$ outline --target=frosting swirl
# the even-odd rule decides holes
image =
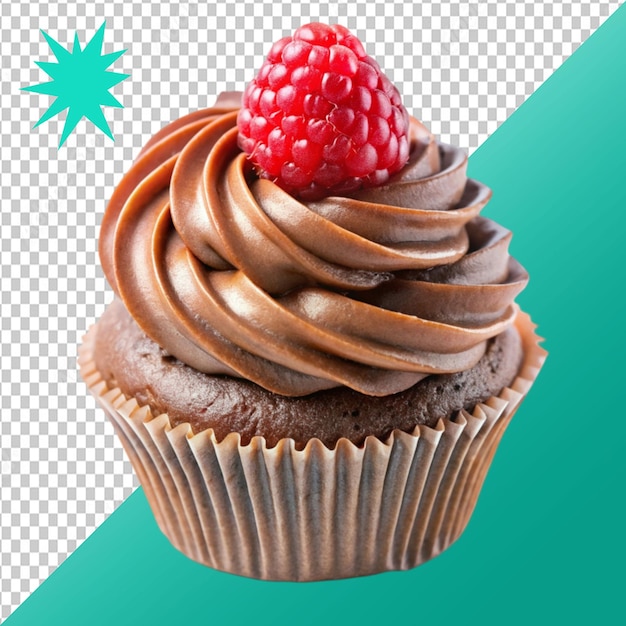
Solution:
[[[492,194],[487,187],[466,177],[467,156],[456,148],[438,143],[419,121],[411,119],[411,157],[405,168],[382,187],[306,203],[295,199],[268,180],[258,178],[237,145],[236,102],[226,100],[168,125],[148,142],[111,197],[101,226],[100,255],[107,279],[143,331],[169,353],[201,372],[243,377],[281,395],[299,396],[342,385],[370,395],[385,395],[405,390],[429,374],[461,371],[472,367],[484,353],[487,341],[512,324],[517,310],[513,300],[529,279],[524,269],[507,253],[511,232],[478,215]]]

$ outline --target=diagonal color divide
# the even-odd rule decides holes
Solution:
[[[108,67],[124,54],[126,50],[101,55],[106,23],[105,21],[86,46],[82,49],[76,32],[71,53],[43,30],[41,31],[58,62],[35,62],[53,80],[25,87],[21,90],[57,97],[34,127],[38,126],[67,109],[68,111],[59,145],[59,149],[83,117],[89,120],[110,138],[114,139],[101,107],[108,106],[123,108],[123,105],[108,91],[113,87],[131,75],[108,71]]]
[[[159,531],[140,488],[129,498],[6,620],[9,626],[49,624],[66,626],[252,624],[344,625],[409,624],[519,625],[534,624],[610,624],[623,622],[623,562],[626,555],[626,537],[620,524],[623,519],[623,442],[626,438],[626,420],[621,418],[623,315],[623,233],[626,228],[626,188],[623,184],[626,88],[626,10],[624,6],[615,13],[470,158],[470,174],[494,188],[494,198],[485,212],[514,231],[513,252],[529,269],[532,281],[520,300],[546,337],[550,358],[503,440],[469,528],[454,546],[432,562],[409,572],[322,583],[269,583],[239,578],[199,566],[176,552]]]

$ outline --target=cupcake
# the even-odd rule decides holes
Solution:
[[[546,357],[529,318],[513,301],[529,280],[525,269],[507,253],[512,233],[479,214],[491,197],[490,189],[466,176],[467,157],[461,150],[441,143],[403,107],[399,93],[353,35],[343,27],[309,23],[273,45],[262,67],[243,94],[223,94],[213,107],[186,116],[166,126],[148,142],[115,191],[104,214],[100,236],[100,260],[116,297],[87,335],[80,350],[81,375],[112,422],[135,469],[159,525],[174,546],[193,559],[219,570],[260,579],[306,581],[349,577],[415,567],[440,553],[458,538],[468,521],[501,436]]]

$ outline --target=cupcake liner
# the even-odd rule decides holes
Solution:
[[[219,570],[255,578],[271,580],[308,581],[350,577],[412,568],[438,555],[459,537],[469,520],[495,451],[508,423],[539,372],[546,355],[529,317],[520,311],[516,323],[524,344],[525,359],[517,379],[499,394],[476,406],[473,412],[462,411],[452,420],[442,420],[433,428],[418,426],[410,433],[394,431],[385,442],[371,436],[359,447],[342,438],[331,451],[315,438],[298,451],[293,440],[284,439],[270,449],[260,436],[243,446],[236,432],[218,442],[211,428],[194,435],[188,423],[172,428],[167,415],[153,416],[150,409],[125,396],[118,388],[109,388],[100,375],[92,357],[95,329],[89,331],[80,350],[80,369],[85,382],[111,420],[134,467],[161,530],[176,548],[196,561]]]

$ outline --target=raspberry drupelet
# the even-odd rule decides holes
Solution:
[[[343,194],[360,188],[381,185],[406,164],[409,156],[409,117],[396,88],[382,72],[376,61],[366,54],[360,41],[343,26],[313,23],[298,28],[292,37],[285,37],[274,44],[257,75],[246,88],[238,117],[239,147],[249,155],[259,175],[274,181],[288,192],[303,199],[313,199],[334,194]]]

